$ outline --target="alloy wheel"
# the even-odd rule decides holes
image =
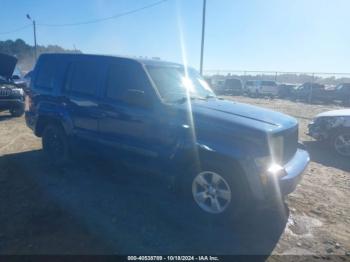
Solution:
[[[194,179],[192,185],[192,192],[194,200],[198,204],[200,208],[207,212],[215,214],[221,213],[226,210],[231,201],[232,193],[229,185],[225,179],[221,176],[214,172],[206,171],[198,174]]]

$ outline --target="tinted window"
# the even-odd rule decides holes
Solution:
[[[47,60],[43,60],[41,61],[39,69],[38,74],[36,78],[35,87],[41,89],[52,89],[53,87],[54,78],[56,69],[56,65],[54,62],[54,61]]]
[[[95,95],[98,84],[99,79],[98,77],[99,67],[97,63],[94,63],[87,61],[83,62],[77,62],[73,63],[70,67],[70,71],[68,74],[70,92],[82,95],[91,96]]]
[[[106,91],[105,96],[110,99],[115,100],[122,100],[126,90],[131,89],[145,90],[146,78],[141,66],[137,64],[132,63],[123,61],[117,64],[112,64],[109,69],[108,72],[106,86]]]

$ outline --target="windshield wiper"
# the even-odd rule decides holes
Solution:
[[[189,99],[192,100],[206,100],[207,98],[207,97],[191,96],[189,96]],[[188,99],[188,97],[186,96],[183,97],[174,101],[176,103],[185,103]]]

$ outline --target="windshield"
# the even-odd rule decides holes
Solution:
[[[188,97],[193,98],[205,99],[211,97],[215,97],[214,93],[211,89],[206,81],[201,76],[198,72],[193,69],[188,68],[186,75],[184,67],[180,66],[147,66],[146,68],[163,100],[167,102],[175,102]]]

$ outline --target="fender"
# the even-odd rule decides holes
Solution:
[[[263,200],[265,196],[263,188],[258,171],[254,163],[254,159],[249,158],[250,154],[244,153],[245,149],[241,147],[231,147],[230,145],[214,144],[203,141],[197,141],[194,143],[182,137],[174,157],[175,163],[177,163],[181,166],[189,167],[199,161],[201,163],[211,161],[218,163],[223,162],[233,162],[232,166],[237,165],[243,172],[242,177],[246,180],[253,197],[257,200]]]
[[[40,136],[43,130],[44,126],[47,121],[56,121],[60,123],[64,129],[67,135],[72,135],[73,133],[73,124],[72,120],[67,111],[62,105],[52,102],[42,102],[38,104],[37,111],[38,109],[37,115],[39,116],[36,122],[35,129],[35,135]]]

